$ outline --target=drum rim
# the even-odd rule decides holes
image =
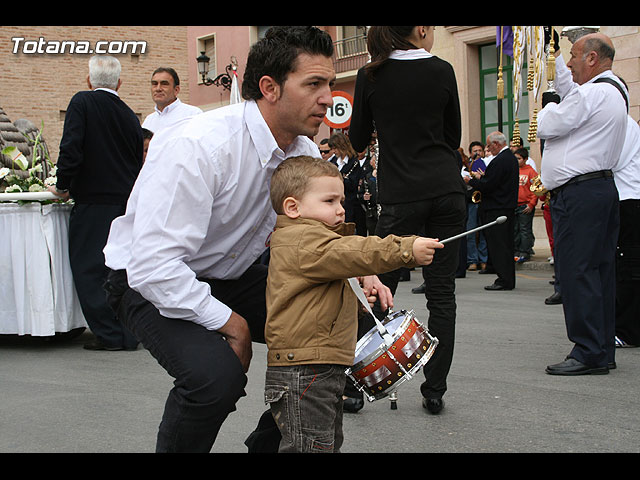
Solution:
[[[385,326],[393,320],[398,315],[403,314],[405,318],[404,319],[397,330],[391,334],[392,339],[394,344],[406,331],[406,324],[410,323],[411,319],[415,319],[418,324],[426,331],[426,327],[415,316],[414,310],[405,310],[403,309],[386,316],[384,320],[381,323]],[[364,358],[351,366],[349,369],[350,372],[354,372],[367,365],[373,360],[378,357],[388,349],[386,348],[382,349],[383,344],[386,347],[384,340],[376,349]],[[375,327],[370,330],[357,342],[354,357],[357,357],[358,351],[370,342],[363,343],[364,339],[368,340],[375,335],[380,335]],[[403,333],[397,333],[401,331]]]
[[[426,325],[416,317],[413,309],[409,310],[402,310],[388,314],[381,323],[385,326],[401,314],[405,317],[398,328],[391,336],[394,344],[405,332],[409,324],[413,319],[422,329],[421,333],[429,338],[429,348],[408,372],[401,366],[400,366],[404,373],[401,377],[396,379],[393,383],[386,388],[378,392],[372,392],[361,383],[360,379],[355,378],[353,373],[368,365],[374,360],[389,349],[384,341],[371,353],[364,358],[345,370],[345,372],[353,381],[357,389],[362,392],[370,402],[383,398],[398,390],[401,385],[412,378],[419,369],[423,367],[430,359],[439,343],[438,339],[430,334]],[[370,342],[370,338],[374,335],[380,335],[375,326],[356,344],[356,353]]]

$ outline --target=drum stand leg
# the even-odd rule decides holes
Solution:
[[[395,392],[390,393],[389,397],[390,403],[391,401],[390,406],[391,410],[397,410],[397,398],[398,400],[397,392],[393,391]]]

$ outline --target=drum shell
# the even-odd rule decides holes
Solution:
[[[390,315],[382,323],[388,331],[392,323],[397,322],[399,316],[403,317],[402,322],[392,334],[392,342],[388,347],[374,326],[358,343],[356,350],[356,362],[347,372],[357,386],[367,397],[371,401],[382,398],[394,391],[405,381],[411,378],[420,367],[427,363],[438,343],[437,338],[431,336],[424,325],[411,313],[403,310]],[[377,348],[362,359],[358,359],[358,354],[367,346],[376,341],[380,342]]]

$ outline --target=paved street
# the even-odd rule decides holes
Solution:
[[[640,452],[640,383],[640,349],[617,349],[617,369],[603,376],[557,377],[544,374],[545,365],[561,361],[571,348],[566,336],[561,306],[546,306],[543,299],[552,294],[551,271],[545,260],[518,270],[516,290],[508,292],[486,292],[483,287],[493,282],[494,276],[468,272],[466,278],[457,280],[458,315],[456,345],[444,412],[435,417],[421,407],[419,391],[422,373],[400,387],[397,410],[391,410],[388,398],[369,403],[358,414],[345,414],[345,452],[378,453],[473,452]],[[88,333],[66,342],[0,339],[0,452],[153,452],[157,427],[172,380],[143,348],[133,352],[93,352],[82,349]],[[265,346],[254,344],[254,355],[247,393],[222,429],[212,452],[247,452],[243,443],[265,409],[262,400]],[[413,271],[411,281],[401,283],[396,298],[396,309],[414,309],[419,319],[426,321],[423,295],[411,294],[410,290],[421,283],[420,271]]]

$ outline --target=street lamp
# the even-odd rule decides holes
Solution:
[[[237,61],[234,55],[231,58],[231,63],[225,67],[225,73],[222,73],[212,80],[208,77],[210,59],[203,50],[200,56],[197,57],[198,71],[202,78],[202,83],[207,86],[213,85],[218,86],[222,86],[224,89],[231,90],[232,79],[230,74],[234,74],[237,69]]]

